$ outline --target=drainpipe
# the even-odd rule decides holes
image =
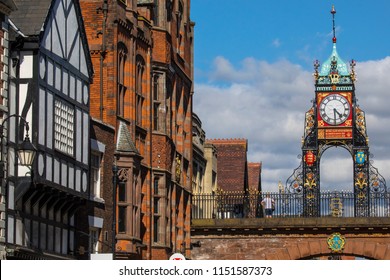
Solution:
[[[153,158],[152,143],[153,120],[153,113],[149,113],[149,132],[150,130],[149,137],[150,144],[149,157],[150,155],[149,162],[150,166],[149,183],[150,204],[150,209],[149,207],[150,215],[150,234],[148,250],[149,260],[153,259],[152,253],[153,235],[154,215],[152,211],[153,199],[152,189],[153,185],[153,175],[154,177],[153,167],[152,156]],[[153,68],[152,47],[149,47],[149,66],[150,64],[149,81],[150,86],[149,89],[149,95],[151,106],[151,112],[153,112],[153,91],[152,93],[153,87]],[[153,38],[152,32],[151,30],[151,38]],[[152,39],[152,46],[153,44],[153,39]]]
[[[106,38],[106,23],[107,19],[108,7],[107,0],[104,0],[103,3],[102,9],[103,13],[102,30],[102,43],[100,57],[100,120],[103,121],[103,108],[104,110],[103,101],[103,62],[105,57],[106,51],[105,36]]]
[[[113,260],[117,259],[116,258],[116,206],[116,201],[117,191],[116,193],[117,187],[117,181],[118,167],[116,163],[116,161],[115,159],[112,168],[112,172],[113,172],[112,176],[113,194],[113,198],[112,196],[113,201],[112,203],[113,207],[112,212],[113,212],[112,221],[112,248]]]

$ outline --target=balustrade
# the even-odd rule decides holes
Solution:
[[[269,192],[265,193],[257,192],[248,193],[231,191],[233,192],[218,192],[210,194],[194,194],[192,197],[192,219],[217,219],[240,218],[261,218],[265,217],[264,210],[261,203],[266,194],[275,202],[275,209],[272,216],[275,217],[286,217],[286,218],[314,216],[304,212],[305,196],[301,193],[285,193],[279,192],[273,193]],[[325,191],[320,193],[317,201],[319,209],[319,217],[349,217],[362,216],[356,210],[358,201],[354,192],[346,191]],[[390,217],[390,193],[386,192],[375,193],[371,192],[368,199],[367,211],[365,211],[367,217]]]

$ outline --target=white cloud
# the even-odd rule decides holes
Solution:
[[[347,190],[352,191],[353,187],[351,183],[353,180],[353,163],[352,158],[348,151],[343,148],[331,148],[325,151],[321,158],[321,164],[320,168],[321,176],[321,185],[326,184],[329,190]]]
[[[201,119],[207,138],[247,138],[249,143],[248,160],[254,162],[263,162],[262,184],[265,189],[275,189],[279,180],[285,181],[299,164],[297,155],[301,154],[301,140],[303,129],[305,112],[311,107],[311,101],[314,97],[314,81],[311,72],[305,70],[299,65],[293,64],[286,60],[281,60],[274,63],[248,58],[242,61],[239,67],[234,66],[229,60],[223,57],[217,57],[214,61],[213,70],[209,75],[209,83],[195,84],[194,111]],[[387,144],[390,137],[388,126],[390,122],[389,98],[390,81],[387,77],[390,72],[390,57],[377,61],[370,61],[358,63],[356,70],[359,79],[355,86],[359,105],[366,113],[367,130],[370,138],[370,151],[374,154],[380,172],[386,179],[390,179],[390,150]],[[349,174],[348,166],[352,166],[352,159],[336,153],[333,157],[336,165],[328,158],[321,162],[326,171],[322,171],[322,186],[329,184],[333,186],[352,184],[352,174]],[[336,173],[337,165],[347,166],[342,172]]]

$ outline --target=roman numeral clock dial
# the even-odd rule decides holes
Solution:
[[[321,117],[327,124],[336,126],[345,122],[349,116],[351,111],[349,102],[346,98],[338,94],[332,94],[325,97],[321,102],[319,108],[319,112]]]

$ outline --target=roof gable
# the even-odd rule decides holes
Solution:
[[[253,163],[248,163],[248,180],[249,190],[252,191],[261,191],[261,163],[255,163],[251,162]]]
[[[129,130],[124,122],[120,121],[119,124],[119,129],[117,141],[116,146],[116,150],[119,152],[123,152],[134,153],[139,154],[139,153],[131,137],[131,134]]]
[[[62,59],[68,62],[87,77],[91,79],[93,74],[92,65],[80,7],[78,0],[15,0],[16,4],[20,7],[17,12],[13,13],[10,18],[13,23],[19,30],[24,35],[28,37],[37,37],[40,42],[41,48],[45,49]]]

